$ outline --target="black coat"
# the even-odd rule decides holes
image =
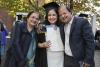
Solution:
[[[24,67],[25,63],[27,62],[27,58],[26,58],[29,47],[32,39],[32,37],[31,33],[28,32],[27,28],[27,24],[23,22],[24,23],[15,23],[15,25],[13,29],[12,38],[12,43],[10,48],[8,49],[7,54],[6,60],[4,66],[5,67]],[[35,37],[36,41],[37,39],[36,38],[38,37]]]

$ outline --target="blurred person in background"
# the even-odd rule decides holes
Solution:
[[[2,61],[5,56],[6,52],[6,47],[7,41],[6,36],[8,35],[8,31],[6,27],[3,23],[4,22],[0,21],[0,47],[1,51],[0,49],[1,53],[0,51],[1,55],[1,59]]]

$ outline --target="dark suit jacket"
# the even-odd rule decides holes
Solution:
[[[13,29],[12,42],[12,44],[7,53],[7,57],[6,61],[4,65],[4,67],[24,67],[24,64],[27,60],[27,58],[26,58],[29,47],[32,39],[32,37],[31,33],[28,32],[27,28],[27,24],[23,22],[24,23],[15,23],[15,27]],[[35,38],[36,40],[36,37]]]
[[[87,21],[87,19],[76,17],[74,17],[71,27],[70,31],[69,42],[70,47],[74,58],[78,60],[79,61],[84,61],[84,62],[89,64],[93,64],[92,67],[95,67],[93,66],[94,64],[94,52],[95,46],[94,37],[90,23]]]

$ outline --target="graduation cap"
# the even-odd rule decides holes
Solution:
[[[80,17],[84,17],[88,18],[88,14],[84,14],[82,13],[78,16]]]
[[[49,2],[51,3],[44,4],[43,7],[44,8],[47,13],[49,11],[47,10],[54,9],[58,9],[59,7],[59,5],[55,2]]]

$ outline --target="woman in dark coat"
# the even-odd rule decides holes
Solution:
[[[7,53],[6,61],[5,62],[4,67],[24,67],[26,66],[31,67],[35,67],[35,63],[34,61],[35,57],[35,53],[37,44],[36,34],[36,30],[35,27],[39,20],[39,13],[34,11],[30,12],[27,16],[27,21],[22,23],[15,23],[15,25],[13,29],[12,38],[12,44]]]

